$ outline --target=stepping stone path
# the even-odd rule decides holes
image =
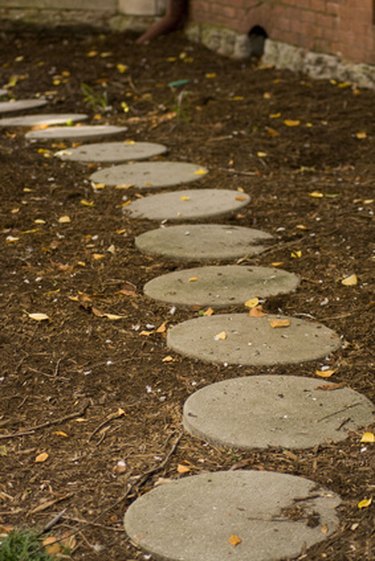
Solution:
[[[291,292],[298,286],[299,280],[297,276],[281,269],[261,267],[229,266],[208,266],[182,270],[160,276],[148,282],[144,287],[145,295],[155,300],[175,305],[192,306],[208,306],[219,308],[227,306],[244,304],[248,300],[255,297],[264,297]]]
[[[93,173],[90,177],[91,181],[99,183],[103,183],[110,186],[122,185],[123,184],[133,186],[140,189],[175,186],[183,183],[187,183],[195,181],[206,175],[207,170],[198,165],[182,162],[140,162],[142,163],[125,164],[104,169]]]
[[[290,475],[261,471],[237,471],[207,473],[164,484],[137,499],[129,508],[125,516],[125,529],[133,542],[159,559],[175,561],[223,561],[227,560],[246,561],[271,561],[294,558],[307,548],[323,540],[337,529],[338,521],[335,509],[341,502],[338,496],[310,480]]]
[[[99,143],[91,144],[59,151],[55,155],[59,157],[63,160],[75,161],[85,163],[93,162],[108,163],[112,163],[121,162],[129,160],[142,160],[165,153],[167,149],[164,145],[152,143],[142,142],[125,141],[123,142],[117,142]]]
[[[13,100],[0,102],[0,113],[6,113],[24,111],[31,109],[38,108],[46,105],[48,101],[41,99],[25,99],[23,100]]]
[[[24,127],[43,126],[47,126],[61,124],[67,124],[67,123],[85,120],[89,117],[84,114],[38,114],[36,115],[30,115],[1,119],[0,120],[0,127],[16,127],[20,126]]]
[[[196,220],[206,218],[218,217],[235,212],[250,202],[250,196],[231,190],[207,189],[186,190],[149,196],[134,202],[124,210],[133,216],[131,217],[162,221],[166,220],[173,221]]]
[[[261,366],[294,363],[318,359],[326,356],[340,347],[340,339],[334,332],[321,324],[292,317],[269,315],[262,317],[250,317],[244,314],[223,314],[209,317],[201,317],[186,321],[177,325],[169,330],[167,340],[168,347],[183,355],[202,360],[206,362]]]
[[[97,139],[103,137],[120,134],[126,131],[128,127],[123,127],[104,125],[96,125],[92,126],[88,125],[89,126],[75,126],[53,127],[44,130],[30,131],[24,136],[29,140],[39,141],[58,140],[64,139],[67,140],[74,140],[79,141],[84,140]]]
[[[159,558],[169,561],[276,561],[297,556],[338,529],[337,507],[341,501],[338,496],[307,479],[274,472],[239,470],[190,476],[160,486],[140,497],[129,507],[124,520],[126,531],[135,544]],[[183,424],[187,431],[208,441],[233,448],[306,448],[346,439],[347,433],[372,422],[375,417],[375,407],[369,400],[348,388],[336,388],[336,392],[322,392],[320,380],[295,376],[263,376],[237,378],[210,385],[191,395],[184,405]],[[321,358],[340,348],[340,339],[333,331],[319,323],[281,316],[250,317],[244,314],[224,314],[188,320],[169,329],[166,345],[183,355],[211,362],[259,366],[294,363]],[[291,292],[298,286],[298,276],[279,269],[230,265],[203,267],[174,272],[152,280],[145,285],[144,294],[159,301],[176,304],[220,307],[243,304],[247,299]],[[208,224],[183,225],[148,231],[135,239],[136,247],[145,253],[185,261],[230,260],[260,254],[273,236],[262,231],[227,225]],[[200,189],[147,197],[132,204],[128,211],[134,217],[162,220],[186,220],[215,216],[236,210],[249,203],[249,197],[234,191]],[[207,174],[207,169],[189,163],[164,161],[121,165],[102,170],[90,176],[92,181],[109,185],[124,184],[141,188],[166,187],[194,181]],[[166,147],[147,143],[98,143],[56,153],[62,160],[112,162],[148,157],[165,152]],[[28,132],[25,137],[33,141],[58,139],[89,140],[126,131],[126,127],[104,126],[67,126]],[[49,119],[67,119],[66,115],[35,115],[22,118],[0,120],[1,126],[30,126],[50,123]],[[43,99],[0,102],[0,113],[25,110],[47,104]]]
[[[272,236],[262,231],[243,227],[212,224],[196,224],[192,225],[181,225],[161,228],[143,233],[135,239],[135,246],[144,253],[183,261],[231,260],[259,254],[267,248],[261,242],[272,240]]]
[[[234,448],[245,449],[274,447],[293,448],[309,448],[329,442],[338,442],[347,438],[349,432],[356,430],[375,421],[375,408],[371,402],[363,396],[348,388],[341,388],[331,392],[322,390],[322,386],[334,388],[335,384],[322,384],[322,380],[295,376],[269,376],[265,375],[232,379],[210,385],[194,393],[185,403],[183,415],[184,426],[187,431],[209,442]]]

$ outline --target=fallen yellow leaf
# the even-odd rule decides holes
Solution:
[[[117,70],[122,74],[125,73],[128,68],[129,67],[121,63],[118,63],[116,66]]]
[[[285,125],[289,127],[298,127],[300,124],[300,120],[285,119],[283,122],[284,124]]]
[[[49,454],[45,452],[40,454],[34,459],[35,463],[42,463],[46,461],[48,459],[49,455]]]
[[[164,363],[167,363],[174,362],[175,359],[170,355],[168,355],[162,359],[163,364]]]
[[[249,198],[245,195],[237,195],[236,197],[235,195],[235,200],[238,201],[245,201]]]
[[[250,309],[255,308],[259,303],[259,299],[257,298],[253,298],[248,300],[244,303],[245,307],[246,307]]]
[[[180,199],[182,201],[189,201],[190,199],[190,197],[188,196],[181,196]]]
[[[336,371],[335,369],[331,369],[329,370],[316,370],[314,374],[322,378],[330,378]]]
[[[234,534],[230,536],[228,540],[228,543],[234,547],[236,547],[240,544],[242,543],[242,539],[237,535],[234,535]]]
[[[70,223],[71,222],[71,218],[69,216],[65,215],[60,217],[59,216],[58,221],[61,225],[62,224]]]
[[[165,333],[167,331],[167,327],[168,321],[165,321],[157,328],[155,332],[158,333]]]
[[[177,467],[177,471],[179,474],[183,474],[188,473],[191,471],[191,468],[182,464],[179,464]]]
[[[309,196],[313,198],[323,198],[324,196],[325,195],[321,192],[315,191],[309,193]]]
[[[196,175],[203,175],[207,174],[207,170],[203,168],[201,168],[197,169],[194,173]]]
[[[34,320],[35,321],[45,321],[50,319],[48,315],[43,313],[28,313],[26,312],[29,318]]]
[[[227,333],[224,331],[221,332],[214,336],[214,340],[217,341],[222,341],[227,339]]]
[[[296,250],[291,252],[291,257],[294,258],[301,258],[302,256],[302,251],[300,250]]]
[[[203,312],[203,316],[211,316],[215,313],[213,309],[213,308],[210,307],[208,308]]]
[[[353,274],[349,276],[342,279],[341,284],[343,284],[345,286],[353,286],[358,284],[358,278],[356,274]]]
[[[188,281],[189,282],[194,282],[198,281],[198,277],[197,276],[193,276],[189,278]]]
[[[365,499],[361,500],[358,504],[358,508],[360,509],[364,509],[369,507],[372,503],[372,498],[368,498],[370,499]]]
[[[262,151],[258,151],[257,153],[257,157],[262,158],[263,158],[267,157],[267,153]]]
[[[355,135],[357,139],[362,140],[367,138],[367,133],[364,131],[359,131],[358,133],[357,131]]]
[[[274,267],[279,267],[285,264],[283,263],[285,262],[273,262],[270,264]]]
[[[269,321],[271,328],[285,328],[290,326],[291,324],[290,320],[288,319],[274,319]]]
[[[365,432],[362,436],[360,442],[365,443],[375,443],[375,434],[371,432]]]
[[[66,432],[62,431],[54,431],[53,433],[54,435],[66,438],[68,438],[68,434]]]
[[[90,201],[85,199],[81,199],[80,204],[82,204],[84,206],[89,207],[93,207],[95,205],[94,201]]]
[[[212,79],[216,78],[217,74],[214,72],[210,73],[206,73],[205,76],[208,79]]]

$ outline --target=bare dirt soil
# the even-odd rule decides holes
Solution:
[[[164,324],[172,325],[201,313],[197,309],[174,310],[146,299],[141,293],[144,283],[160,274],[180,268],[181,264],[142,255],[134,248],[134,236],[156,225],[128,219],[122,210],[125,202],[140,195],[133,189],[106,188],[95,191],[87,177],[97,166],[59,161],[52,153],[70,144],[29,144],[22,129],[2,129],[0,139],[1,239],[0,502],[0,526],[25,526],[43,528],[58,515],[51,532],[56,537],[71,535],[72,559],[111,561],[144,559],[143,554],[130,544],[121,526],[125,509],[136,497],[152,488],[160,479],[185,477],[179,465],[189,468],[188,474],[227,469],[263,469],[304,476],[325,485],[342,496],[340,531],[299,558],[311,561],[370,561],[374,550],[374,505],[359,510],[357,502],[374,495],[374,445],[359,443],[363,432],[351,433],[345,442],[306,450],[270,450],[247,452],[216,448],[182,433],[181,413],[184,400],[199,387],[228,378],[263,373],[311,376],[326,363],[336,371],[330,381],[347,385],[374,400],[373,307],[371,292],[371,253],[375,166],[374,93],[346,84],[313,81],[305,77],[220,57],[176,34],[139,48],[133,36],[75,31],[45,31],[25,30],[0,34],[1,81],[18,98],[46,95],[50,102],[45,112],[88,112],[94,123],[128,125],[127,139],[161,142],[169,146],[169,158],[207,166],[211,172],[195,186],[241,189],[253,197],[249,208],[223,222],[262,229],[276,236],[275,247],[250,262],[262,265],[278,263],[302,277],[297,293],[268,299],[265,310],[316,319],[341,334],[345,345],[327,361],[269,368],[221,367],[179,357],[166,348]],[[359,283],[346,287],[340,281],[355,273]],[[183,94],[168,83],[187,79]],[[46,313],[50,320],[35,322],[29,313]],[[104,92],[112,109],[103,114]],[[104,315],[108,313],[124,316],[115,322]],[[82,95],[82,84],[89,84],[89,94]]]

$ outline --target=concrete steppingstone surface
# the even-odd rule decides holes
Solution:
[[[182,261],[232,260],[253,255],[258,255],[267,248],[262,242],[272,240],[272,235],[258,230],[235,226],[211,224],[197,224],[193,225],[179,225],[148,231],[135,238],[135,246],[144,253]]]
[[[207,170],[201,166],[185,162],[172,162],[164,161],[162,162],[141,162],[110,167],[96,172],[90,176],[90,180],[99,183],[103,183],[110,186],[122,185],[123,184],[133,186],[140,189],[150,189],[160,187],[168,187],[195,181],[201,178],[207,174]]]
[[[0,102],[0,113],[6,113],[26,111],[44,106],[47,104],[47,101],[42,99],[24,99],[20,100],[12,100]]]
[[[9,118],[0,119],[0,127],[21,127],[46,126],[70,123],[84,120],[88,118],[88,116],[84,114],[37,114],[33,115],[28,115]]]
[[[346,387],[330,391],[322,391],[322,387],[335,385],[320,379],[295,376],[275,376],[266,375],[236,378],[206,386],[190,396],[184,405],[183,422],[185,429],[192,434],[212,443],[242,449],[280,447],[288,449],[299,448],[308,448],[331,442],[338,442],[347,438],[349,432],[357,430],[370,424],[375,421],[375,406],[364,396]]]
[[[340,347],[340,338],[335,332],[319,323],[292,317],[269,315],[262,317],[251,317],[245,314],[222,314],[209,317],[201,317],[188,320],[173,327],[168,331],[167,344],[169,348],[187,357],[199,359],[206,362],[225,364],[238,364],[254,366],[265,366],[269,365],[299,363],[324,357]],[[288,327],[271,327],[274,321],[290,322]]]
[[[125,141],[123,142],[112,142],[94,143],[80,146],[75,148],[71,148],[59,151],[54,155],[64,160],[75,161],[85,163],[95,162],[104,163],[116,163],[131,160],[138,160],[147,159],[157,155],[164,154],[168,150],[164,145],[152,143],[142,142]]]
[[[142,199],[139,199],[124,209],[126,213],[130,213],[132,217],[159,221],[168,220],[172,222],[190,220],[196,220],[221,216],[235,212],[249,203],[250,199],[248,195],[231,190],[215,189],[194,189],[148,196]]]
[[[330,536],[338,528],[338,519],[335,508],[342,502],[339,496],[307,479],[273,472],[236,470],[202,474],[188,477],[161,485],[137,499],[129,508],[124,519],[126,533],[135,544],[158,559],[170,561],[279,561],[296,557],[308,548]]]
[[[52,127],[44,130],[30,131],[25,134],[26,138],[31,141],[43,141],[65,139],[65,140],[80,141],[100,138],[124,133],[127,129],[127,127],[123,127],[104,125],[97,125],[89,126],[91,125],[79,126]]]
[[[284,294],[295,290],[299,283],[299,279],[296,275],[280,269],[263,267],[255,267],[232,265],[225,266],[210,266],[187,269],[166,274],[149,281],[144,287],[144,292],[146,296],[158,301],[176,305],[189,306],[210,306],[216,308],[234,305],[242,305],[248,300],[255,297],[265,297],[280,294]]]

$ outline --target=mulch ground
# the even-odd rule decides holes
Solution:
[[[330,381],[349,386],[374,400],[371,281],[371,252],[375,164],[374,93],[346,84],[313,81],[305,77],[219,57],[179,35],[159,39],[149,46],[136,47],[133,35],[103,35],[86,32],[5,31],[0,37],[1,81],[15,84],[11,90],[17,98],[45,94],[50,101],[47,112],[88,112],[97,122],[128,126],[128,139],[166,143],[172,160],[190,161],[208,167],[211,173],[199,182],[202,187],[242,189],[253,197],[249,208],[223,222],[262,229],[275,235],[276,246],[250,263],[264,265],[277,262],[303,278],[297,293],[268,299],[264,310],[317,319],[341,334],[344,347],[327,361],[266,368],[212,366],[175,355],[166,349],[164,328],[147,336],[140,334],[196,316],[200,310],[172,310],[142,297],[144,282],[183,265],[142,255],[134,248],[134,236],[156,225],[128,219],[122,211],[127,200],[140,196],[133,190],[105,188],[95,192],[87,177],[97,167],[59,161],[50,155],[68,144],[42,145],[26,143],[21,129],[1,131],[0,164],[2,263],[1,269],[0,472],[0,525],[43,528],[59,514],[51,535],[70,537],[71,558],[116,561],[143,559],[123,532],[122,519],[127,505],[162,479],[185,477],[178,466],[185,465],[191,474],[226,469],[264,469],[304,476],[325,485],[342,496],[339,532],[300,557],[312,561],[370,561],[374,550],[374,505],[360,510],[357,502],[374,495],[374,445],[359,443],[363,432],[351,433],[345,442],[309,450],[240,452],[210,446],[181,432],[181,411],[185,399],[198,388],[227,378],[263,373],[312,376],[324,363],[336,370]],[[182,79],[189,80],[182,96],[167,84]],[[50,321],[34,322],[28,313],[47,313]],[[344,286],[340,280],[356,273],[357,285]],[[106,91],[111,109],[107,114],[99,110]],[[89,84],[91,95],[82,95],[82,84]],[[107,313],[124,316],[118,322],[107,318]],[[40,454],[49,454],[44,463],[35,461]],[[69,223],[59,223],[61,216],[69,216]]]

